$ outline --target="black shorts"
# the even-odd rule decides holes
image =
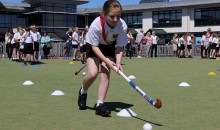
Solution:
[[[185,49],[185,45],[183,43],[182,45],[181,43],[180,50],[184,50]]]
[[[205,50],[206,49],[205,45],[201,45],[201,50]]]
[[[216,44],[213,43],[210,45],[210,49],[216,49]]]
[[[24,49],[19,49],[19,52],[24,54]]]
[[[34,51],[39,51],[39,42],[34,42]]]
[[[19,50],[20,46],[20,44],[21,43],[18,42],[14,43],[15,48],[18,50]]]
[[[78,45],[72,45],[72,48],[78,48]]]
[[[111,57],[115,59],[115,51],[116,47],[115,49],[115,43],[108,45],[99,44],[99,46],[98,46],[100,50],[103,54],[103,55],[107,57]],[[86,45],[86,49],[87,57],[97,57],[95,53],[93,52],[92,47],[91,45],[87,43]]]
[[[84,45],[80,47],[80,52],[86,52],[86,45]]]
[[[24,43],[24,49],[23,53],[26,54],[33,54],[33,43]]]
[[[216,51],[219,51],[220,47],[216,47]]]
[[[16,48],[15,42],[14,44],[11,44],[12,49]]]
[[[188,49],[192,49],[192,45],[187,45],[187,49],[190,50]]]

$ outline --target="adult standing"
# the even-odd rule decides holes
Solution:
[[[134,39],[132,34],[131,33],[129,29],[127,31],[128,44],[127,45],[127,56],[129,56],[130,59],[132,59],[133,52],[131,51],[133,51],[132,44],[132,40]],[[130,55],[128,55],[128,54],[129,54]]]
[[[73,28],[71,27],[69,27],[68,31],[66,33],[66,41],[64,49],[64,53],[63,54],[65,60],[67,58],[65,57],[70,57],[71,56],[72,46],[72,38]]]
[[[12,46],[11,42],[13,37],[13,33],[12,28],[9,28],[7,32],[5,33],[5,37],[6,51],[7,55],[9,59],[10,60],[12,56]]]
[[[149,30],[146,35],[143,39],[144,43],[147,43],[145,44],[146,50],[146,58],[150,58],[151,56],[150,57],[151,48],[153,40],[151,36],[151,32]]]
[[[153,57],[153,52],[154,50],[155,54],[154,56],[157,57],[157,43],[159,39],[159,38],[155,33],[155,31],[153,31],[152,34],[151,38],[152,36],[152,46],[151,53],[151,57]]]
[[[139,31],[136,37],[136,40],[135,41],[137,45],[137,58],[141,58],[141,46],[143,37],[144,37],[143,31],[141,28],[140,33]]]
[[[52,46],[50,37],[47,32],[44,32],[43,36],[41,38],[41,43],[43,47],[43,53],[45,58],[48,59],[50,54],[50,50],[52,49]]]
[[[177,50],[178,42],[179,42],[178,35],[176,32],[173,36],[172,40],[172,44],[173,48],[174,57],[178,56]]]

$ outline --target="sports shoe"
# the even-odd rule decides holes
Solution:
[[[87,92],[86,94],[81,94],[81,89],[80,87],[78,98],[78,105],[80,110],[85,110],[86,108]]]
[[[99,104],[99,105],[98,107],[96,103],[94,107],[96,112],[95,114],[98,115],[105,117],[106,117],[110,116],[111,112],[111,111],[106,108],[103,104]]]

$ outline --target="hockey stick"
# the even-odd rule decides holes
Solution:
[[[150,104],[159,109],[160,108],[162,107],[162,102],[159,98],[157,99],[156,100],[156,101],[152,98],[146,93],[144,92],[131,80],[122,72],[120,70],[119,71],[115,65],[113,69],[113,70],[119,73],[130,85],[131,86],[141,95],[147,100]]]
[[[86,64],[83,66],[75,72],[75,75],[77,75],[88,65]]]

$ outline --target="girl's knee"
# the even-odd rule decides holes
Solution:
[[[91,79],[96,79],[97,75],[98,77],[98,72],[89,72],[88,75],[90,78]]]

